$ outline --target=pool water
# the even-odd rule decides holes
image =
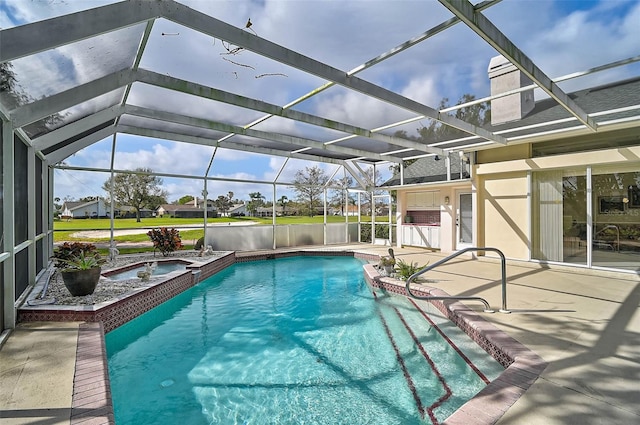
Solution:
[[[415,304],[401,296],[387,296],[369,287],[364,280],[361,260],[347,257],[296,257],[236,264],[106,335],[109,370],[116,424],[420,424],[441,422],[504,370],[447,320],[432,313],[425,314],[428,304]],[[452,343],[442,338],[438,329],[445,329]]]
[[[185,271],[187,263],[174,261],[163,261],[157,263],[156,267],[152,271],[152,276],[158,276],[167,274],[176,271]],[[146,270],[146,264],[139,265],[140,266],[116,272],[110,272],[104,276],[111,280],[118,281],[138,278],[138,272]]]

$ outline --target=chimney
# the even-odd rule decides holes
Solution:
[[[535,107],[534,90],[531,89],[526,91],[491,100],[491,125],[497,125],[522,119]],[[502,56],[497,56],[491,59],[488,70],[489,77],[491,84],[491,96],[523,87],[532,84],[532,81],[514,65]]]

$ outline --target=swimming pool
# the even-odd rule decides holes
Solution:
[[[415,304],[403,297],[374,294],[364,280],[361,261],[347,257],[296,257],[236,264],[106,335],[109,370],[116,424],[410,424],[439,423],[501,373],[503,368],[482,351],[454,326],[433,312],[426,313],[427,304]],[[444,327],[451,342],[439,335]]]

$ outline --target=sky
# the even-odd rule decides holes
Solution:
[[[287,1],[279,0],[189,1],[181,2],[242,29],[251,20],[250,32],[346,72],[353,69],[451,17],[450,13],[436,1],[374,0]],[[640,37],[640,0],[505,0],[483,13],[551,78],[553,78],[639,55]],[[235,55],[224,54],[234,47],[161,18],[156,22],[140,64],[143,68],[283,106],[322,85],[323,80],[246,51]],[[235,198],[248,200],[248,193],[259,192],[268,200],[273,200],[273,181],[290,183],[298,171],[318,164],[331,177],[338,166],[290,159],[283,169],[284,158],[218,148],[211,164],[214,148],[119,133],[116,139],[115,169],[149,168],[173,175],[205,176],[221,179],[208,184],[209,199],[234,191]],[[482,98],[490,94],[487,66],[496,52],[464,25],[459,24],[357,75],[361,78],[435,108],[444,97],[453,105],[467,92]],[[12,62],[21,86],[34,100],[85,83],[119,69],[131,62],[140,41],[141,25]],[[335,86],[295,106],[294,109],[370,129],[414,116],[408,112],[341,87]],[[246,125],[263,114],[232,107],[136,83],[129,94],[128,103],[204,118],[210,118],[236,125]],[[6,28],[106,4],[112,1],[54,0],[4,0],[0,2],[0,27]],[[69,199],[107,194],[101,189],[109,174],[72,170],[55,170],[54,198]],[[110,168],[113,137],[83,149],[64,161],[74,167]],[[637,63],[559,84],[567,92],[640,75],[640,68]],[[281,118],[273,118],[253,127],[325,141],[336,136],[330,132]],[[161,177],[170,202],[185,195],[202,196],[203,179]],[[67,112],[83,116],[95,111],[96,105],[83,104]],[[296,197],[287,185],[278,185],[275,197]],[[428,119],[391,130],[403,129],[413,135]],[[387,166],[377,167],[383,181],[391,176]],[[123,124],[136,123],[131,119],[123,119]],[[536,100],[543,98],[545,93],[536,93]],[[119,92],[110,95],[118,100]]]

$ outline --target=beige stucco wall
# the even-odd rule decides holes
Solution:
[[[525,143],[527,144],[522,144],[478,151],[476,158],[476,163],[479,164],[499,162],[519,159],[523,159],[531,157],[531,144]]]
[[[527,195],[528,191],[527,172],[516,172],[480,176],[478,187],[478,245],[482,246],[498,248],[509,258],[529,260],[529,212]]]
[[[626,164],[632,162],[640,161],[640,146],[635,147],[629,147],[594,151],[544,157],[523,159],[489,163],[477,165],[475,172],[479,175],[507,172],[518,171],[554,169],[565,169],[575,167],[584,167],[588,165],[607,164]]]

